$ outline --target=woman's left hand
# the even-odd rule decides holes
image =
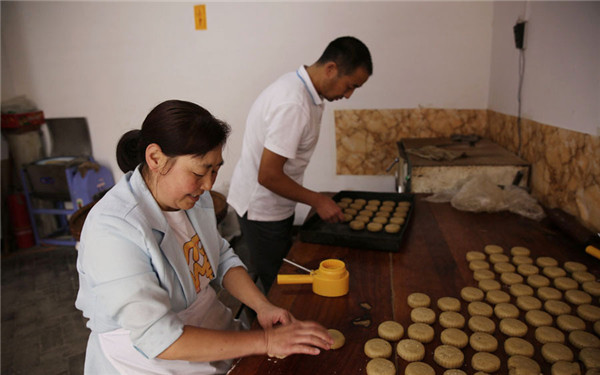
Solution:
[[[290,312],[282,308],[276,306],[270,303],[266,303],[257,311],[257,318],[259,323],[263,329],[271,328],[279,324],[284,325],[290,324],[296,320]]]

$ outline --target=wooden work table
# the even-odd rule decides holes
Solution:
[[[282,359],[259,356],[246,357],[236,362],[230,374],[293,374],[297,375],[332,374],[366,374],[365,368],[369,359],[364,353],[363,346],[367,340],[377,337],[377,325],[386,320],[395,320],[407,328],[411,323],[407,296],[415,291],[430,295],[432,309],[436,312],[435,339],[425,345],[426,352],[424,360],[440,374],[445,370],[433,362],[433,351],[440,343],[440,334],[443,329],[437,320],[440,312],[436,304],[438,297],[451,296],[461,300],[461,314],[468,320],[467,303],[460,298],[460,290],[466,286],[478,286],[464,256],[470,251],[483,251],[485,245],[492,244],[502,246],[507,256],[513,246],[529,247],[533,259],[542,256],[554,257],[561,265],[568,260],[584,263],[597,279],[600,274],[600,261],[586,254],[582,248],[564,235],[547,225],[508,212],[494,213],[472,213],[456,210],[448,203],[431,203],[423,200],[424,196],[416,196],[412,218],[409,222],[399,251],[395,253],[295,242],[287,258],[310,269],[317,269],[322,260],[332,258],[343,259],[350,274],[349,293],[342,297],[330,298],[314,295],[310,285],[273,285],[268,297],[272,302],[289,310],[300,320],[315,320],[328,328],[336,328],[345,335],[346,343],[341,349],[324,352],[317,356],[295,355]],[[529,326],[526,338],[536,349],[534,358],[540,365],[544,374],[550,374],[550,367],[541,356],[539,343],[535,339],[533,327]],[[495,335],[500,345],[495,353],[502,361],[501,375],[508,373],[503,345],[506,336],[499,331],[497,318],[493,317],[496,327]],[[471,366],[472,349],[468,346],[463,349],[466,361],[461,369],[470,374],[475,372]],[[391,359],[396,365],[398,375],[403,373],[407,363],[396,355],[393,342],[394,353]],[[302,273],[285,262],[280,270],[281,274]],[[368,318],[373,322],[367,327],[353,324],[353,320],[361,317]],[[364,301],[373,307],[369,310],[360,306]],[[591,323],[587,322],[587,330],[593,332]],[[464,330],[469,336],[471,332],[465,325]],[[525,322],[523,310],[519,319]],[[576,357],[579,350],[571,347]],[[503,285],[502,290],[508,291],[508,287]],[[595,296],[593,304],[599,305]]]

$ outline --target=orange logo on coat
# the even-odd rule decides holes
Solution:
[[[196,292],[200,292],[200,278],[205,277],[212,280],[215,277],[209,260],[204,249],[201,245],[197,234],[192,237],[190,241],[184,244],[184,252],[188,266],[189,266],[191,275],[193,279],[196,290]]]

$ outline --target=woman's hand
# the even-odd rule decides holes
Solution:
[[[288,311],[284,309],[267,302],[265,303],[256,311],[257,315],[257,319],[262,328],[266,330],[272,328],[277,325],[287,325],[295,321],[296,321],[292,314]]]
[[[268,355],[282,358],[292,354],[300,354],[317,355],[320,353],[320,349],[329,350],[333,342],[326,329],[316,322],[294,320],[292,323],[271,328],[265,329],[266,350]]]

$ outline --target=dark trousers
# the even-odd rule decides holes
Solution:
[[[279,221],[271,221],[267,222],[261,221],[248,220],[246,214],[242,217],[238,216],[239,222],[243,236],[249,249],[251,261],[258,276],[262,283],[266,294],[275,280],[283,259],[288,253],[292,244],[292,231],[294,219],[294,215],[286,219]]]

